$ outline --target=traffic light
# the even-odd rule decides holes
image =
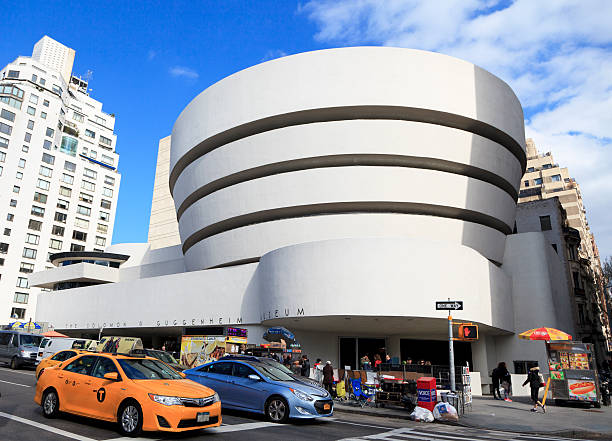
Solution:
[[[478,340],[478,326],[471,324],[461,324],[459,327],[459,339],[465,341],[473,341]]]

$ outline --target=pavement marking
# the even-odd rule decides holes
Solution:
[[[27,385],[18,383],[10,382],[11,381],[0,380],[0,382],[6,383],[23,387],[28,387],[28,388],[32,387],[31,385]]]
[[[385,429],[390,430],[394,428],[390,427],[379,426],[367,424],[344,421],[331,417],[333,418],[327,418],[327,420],[332,421],[337,423],[353,425],[367,427],[381,429]]]
[[[22,372],[15,370],[4,368],[0,368],[0,371],[5,371],[13,373],[18,374],[26,375],[35,376],[35,373],[29,372]]]
[[[256,422],[252,423],[246,423],[231,425],[227,425],[205,429],[206,432],[215,433],[224,433],[238,431],[250,430],[267,427],[283,427],[285,425],[268,422]]]
[[[44,430],[63,436],[69,438],[80,441],[98,441],[94,439],[86,437],[76,434],[60,429],[47,425],[13,415],[2,412],[0,412],[0,417],[3,417],[9,419]]]

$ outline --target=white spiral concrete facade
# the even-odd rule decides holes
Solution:
[[[440,54],[398,48],[360,47],[325,50],[295,55],[260,64],[223,79],[197,96],[180,115],[172,131],[170,186],[176,206],[187,271],[255,260],[278,248],[313,241],[362,237],[412,237],[471,247],[490,260],[502,262],[506,235],[512,231],[515,215],[515,201],[525,163],[523,115],[519,101],[505,82],[472,64]]]

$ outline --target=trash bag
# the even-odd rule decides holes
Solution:
[[[414,421],[431,422],[435,421],[434,420],[434,416],[430,410],[417,406],[409,416],[410,419]]]
[[[458,421],[458,414],[456,409],[450,403],[440,402],[435,406],[433,411],[433,415],[436,420],[447,421]]]

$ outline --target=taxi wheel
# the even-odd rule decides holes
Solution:
[[[137,436],[141,433],[143,421],[142,420],[142,412],[138,403],[134,401],[129,401],[122,404],[118,413],[118,420],[120,432],[127,436],[133,437]]]
[[[289,416],[289,407],[286,400],[283,398],[278,396],[274,396],[269,399],[266,405],[266,415],[272,422],[277,423],[284,423],[288,420]]]
[[[57,394],[55,390],[52,389],[45,392],[42,399],[42,407],[43,415],[47,418],[53,418],[57,416],[59,412],[59,399]]]

